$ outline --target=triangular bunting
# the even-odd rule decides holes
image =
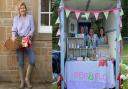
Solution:
[[[112,13],[117,14],[118,13],[118,9],[116,9],[112,11],[114,12]]]
[[[122,28],[122,17],[120,15],[120,28]]]
[[[60,23],[59,17],[58,17],[55,24]]]
[[[66,17],[68,17],[71,11],[69,10],[65,10],[66,14]]]
[[[120,14],[120,16],[124,15],[123,9],[121,9]]]
[[[107,20],[109,12],[104,12],[105,17]]]
[[[88,20],[90,13],[85,13],[85,16],[87,20]]]
[[[79,18],[80,12],[75,12],[77,20]]]
[[[81,15],[82,18],[86,18],[86,16],[85,15]]]
[[[118,37],[117,41],[121,41],[122,39],[121,32]]]
[[[96,20],[98,19],[99,13],[95,12],[94,13]]]
[[[120,21],[120,28],[122,28],[122,21]]]

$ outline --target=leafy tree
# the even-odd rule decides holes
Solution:
[[[52,18],[52,22],[53,30],[53,34],[51,35],[56,36],[56,33],[58,29],[58,24],[55,24],[56,21],[58,17],[58,9],[60,1],[61,0],[55,0],[53,1],[54,3],[52,5],[52,13],[53,11]]]
[[[128,0],[122,0],[122,8],[124,12],[124,14],[122,18],[122,22],[123,20],[122,25],[123,25],[122,34],[123,37],[128,37]]]
[[[52,44],[54,50],[55,49],[59,49],[58,44],[57,46],[58,40],[57,38],[53,38],[55,37],[58,30],[59,26],[60,25],[56,24],[55,23],[58,17],[58,9],[60,2],[60,0],[53,0],[52,6],[52,10],[53,14],[52,15],[52,24],[53,28],[52,35],[52,42],[53,46]]]

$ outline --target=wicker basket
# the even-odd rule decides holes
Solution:
[[[10,38],[6,40],[4,44],[4,45],[6,48],[6,49],[10,50],[14,50],[18,49],[22,47],[21,45],[22,39],[20,38],[18,38],[14,41],[13,42],[11,38]]]

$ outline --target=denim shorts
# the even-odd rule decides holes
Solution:
[[[17,49],[16,53],[17,51],[17,59],[20,66],[23,66],[24,64],[24,57],[27,55],[29,59],[29,64],[30,64],[34,65],[35,63],[35,58],[36,60],[35,53],[32,47],[28,47],[30,48],[18,49]]]

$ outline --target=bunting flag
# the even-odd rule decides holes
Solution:
[[[105,17],[107,20],[109,12],[104,12]]]
[[[86,15],[81,15],[81,17],[86,18]]]
[[[124,15],[123,9],[121,9],[120,14],[120,16]]]
[[[71,11],[69,10],[65,10],[66,14],[66,17],[68,17]]]
[[[90,13],[85,13],[85,16],[87,20],[88,20]]]
[[[99,13],[95,12],[97,13],[94,13],[96,20],[98,19]]]
[[[117,40],[118,42],[122,40],[122,38],[121,33],[120,33]]]
[[[122,16],[120,16],[120,28],[122,28]]]
[[[78,10],[70,8],[64,8],[64,9],[66,13],[66,17],[68,17],[70,13],[71,12],[75,12],[76,18],[78,19],[81,13],[85,13],[86,14],[81,16],[83,17],[87,17],[85,18],[88,19],[90,15],[90,13],[93,13],[97,21],[99,14],[103,12],[105,16],[106,20],[108,17],[109,12],[114,12],[112,13],[117,14],[120,9],[120,16],[122,16],[124,14],[122,9],[116,8],[115,8],[108,10],[89,10],[91,11]]]
[[[80,12],[75,12],[77,20],[79,18]]]
[[[61,23],[60,22],[59,17],[58,17],[55,24]]]
[[[118,13],[118,9],[111,11],[115,14],[116,14]]]

